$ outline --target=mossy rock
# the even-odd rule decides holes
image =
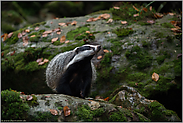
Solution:
[[[12,90],[11,89],[9,90],[5,90],[1,92],[1,107],[2,109],[1,120],[23,120],[23,119],[25,120],[28,116],[29,107],[27,103],[23,103],[21,98],[20,97],[20,93]]]

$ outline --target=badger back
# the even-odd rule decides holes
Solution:
[[[57,84],[59,78],[61,77],[65,70],[65,67],[70,61],[74,56],[76,54],[72,51],[68,51],[68,52],[61,53],[55,56],[49,63],[46,70],[46,81],[48,86],[55,91]]]

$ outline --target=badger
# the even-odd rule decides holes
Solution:
[[[96,53],[101,49],[101,45],[92,45],[88,44],[80,47],[77,47],[73,50],[58,54],[51,60],[47,67],[46,72],[46,81],[48,86],[54,91],[61,94],[64,94],[78,97],[83,98],[87,97],[90,92],[91,85],[96,79],[96,70],[94,65],[91,61],[91,60]]]

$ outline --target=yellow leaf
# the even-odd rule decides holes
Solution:
[[[51,40],[52,43],[58,40],[58,37],[54,38]]]
[[[115,7],[115,6],[112,8],[117,9],[121,9],[119,7]]]
[[[152,79],[157,82],[159,79],[159,75],[158,74],[154,72],[152,75]]]
[[[121,24],[127,24],[127,21],[121,21]]]
[[[64,106],[63,110],[64,112],[64,116],[69,116],[70,114],[70,110],[68,106]]]
[[[51,114],[55,115],[59,115],[58,114],[57,110],[53,109],[50,109]]]
[[[135,17],[139,16],[139,12],[138,14],[134,14],[133,17]]]
[[[31,37],[35,37],[35,35],[31,35],[33,36],[29,36]]]
[[[137,11],[140,11],[134,6],[133,4],[133,8]]]
[[[109,19],[106,23],[112,23],[113,21],[113,19]]]
[[[102,58],[102,56],[98,56],[97,58],[98,60]]]
[[[109,51],[105,49],[106,50],[102,50],[106,53],[109,53]]]
[[[77,21],[74,21],[70,24],[72,25],[76,25],[77,23]]]
[[[69,40],[68,40],[64,42],[66,43],[65,44],[69,43]]]
[[[90,33],[90,31],[86,31],[86,33]]]

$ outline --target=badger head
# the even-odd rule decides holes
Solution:
[[[101,46],[99,45],[92,45],[86,44],[88,45],[84,45],[80,47],[77,47],[73,50],[74,54],[70,61],[65,68],[66,69],[71,65],[78,62],[85,60],[91,60],[96,53],[101,49]]]

